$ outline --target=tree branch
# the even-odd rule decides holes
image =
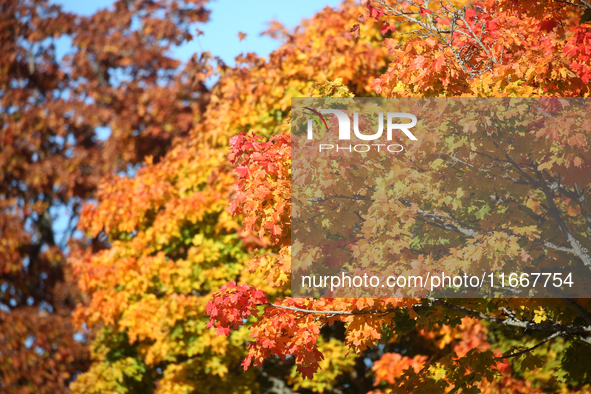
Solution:
[[[500,360],[519,356],[528,353],[532,351],[555,338],[564,334],[563,332],[555,332],[537,344],[529,348],[513,353],[499,357],[494,358]]]
[[[458,311],[470,316],[494,323],[507,326],[521,328],[525,330],[544,331],[557,332],[575,334],[583,334],[588,335],[591,331],[591,325],[586,327],[582,326],[557,324],[542,324],[525,321],[519,319],[511,312],[505,308],[501,308],[509,317],[503,318],[492,316],[458,305],[447,302],[442,300],[429,298],[430,304],[418,304],[412,305],[412,309],[422,309],[429,308],[433,306],[439,306]],[[363,315],[371,315],[386,314],[406,310],[406,307],[396,308],[392,308],[381,310],[359,310],[355,311],[341,310],[310,310],[302,308],[279,305],[280,304],[269,303],[268,305],[276,308],[280,308],[307,315],[327,315],[327,317],[340,316]]]

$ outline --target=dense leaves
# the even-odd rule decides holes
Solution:
[[[103,176],[94,201],[84,206],[78,226],[95,244],[95,249],[73,248],[70,259],[80,289],[88,296],[78,304],[74,319],[92,335],[92,365],[69,386],[73,392],[245,393],[250,392],[464,392],[589,392],[589,368],[583,361],[591,324],[589,300],[522,299],[474,300],[391,298],[291,298],[290,229],[291,97],[306,96],[585,96],[589,94],[588,3],[581,1],[490,1],[484,2],[362,1],[360,5],[347,0],[339,9],[326,8],[291,32],[274,22],[266,33],[284,41],[266,60],[250,53],[239,56],[235,68],[219,64],[219,79],[209,93],[201,85],[210,68],[197,56],[179,75],[178,63],[162,55],[165,43],[179,43],[187,37],[184,22],[205,20],[200,1],[188,9],[176,2],[116,3],[116,10],[73,20],[91,33],[72,33],[76,53],[67,61],[73,71],[44,83],[74,79],[62,89],[69,92],[62,109],[57,104],[41,112],[30,103],[34,88],[17,100],[30,83],[16,84],[5,102],[21,102],[19,110],[7,109],[3,138],[47,138],[60,129],[59,155],[32,155],[45,144],[34,147],[11,141],[3,156],[19,146],[27,160],[5,159],[13,166],[2,173],[27,179],[1,183],[7,189],[1,220],[6,229],[19,225],[2,244],[9,271],[30,278],[39,263],[24,267],[22,249],[13,247],[41,240],[44,214],[68,180],[64,202],[91,197],[98,178]],[[560,258],[585,259],[582,244],[588,243],[588,179],[581,175],[589,165],[587,114],[580,119],[581,131],[566,135],[558,125],[526,131],[492,150],[498,129],[479,140],[463,127],[446,140],[439,129],[426,144],[449,155],[422,171],[409,165],[396,168],[398,178],[419,180],[415,189],[395,191],[430,207],[439,216],[445,205],[454,203],[488,227],[469,242],[458,242],[453,253],[467,260],[491,251],[522,258]],[[0,348],[1,356],[15,351],[31,360],[37,347],[53,360],[61,357],[71,364],[69,375],[51,379],[59,390],[78,370],[79,349],[74,341],[65,353],[46,343],[68,341],[71,336],[57,337],[49,324],[43,336],[29,337],[16,311],[9,313],[21,344]],[[516,195],[514,221],[505,225],[497,200],[491,201],[491,180],[463,178],[462,193],[445,188],[445,179],[460,171],[471,174],[472,159],[492,165],[497,177],[514,176]],[[2,378],[17,390],[26,384],[11,371],[23,363],[2,360]],[[529,253],[522,244],[491,231],[514,231],[533,244],[540,240],[545,248]],[[574,234],[556,234],[548,241],[548,224],[559,215]],[[113,135],[104,143],[93,139],[96,126],[110,126]],[[47,176],[65,162],[69,165],[63,183]],[[414,205],[393,212],[420,220],[421,212]],[[46,118],[42,126],[7,132],[36,118]],[[142,163],[133,177],[117,173],[129,163]],[[61,369],[50,362],[34,361],[55,377]],[[23,229],[29,215],[36,224],[37,238]],[[434,258],[437,249],[424,242],[424,258]],[[64,256],[57,249],[39,247],[44,256]],[[120,73],[130,73],[138,82],[114,81]],[[491,159],[473,157],[472,152],[485,147]],[[18,294],[16,279],[10,279],[15,291],[3,290],[3,295]],[[558,178],[567,168],[576,175],[571,179]],[[421,197],[420,188],[432,190],[435,197]],[[553,114],[555,101],[549,101],[544,113]],[[367,218],[379,226],[379,211]],[[163,13],[172,17],[159,22],[153,18]],[[20,70],[30,67],[22,55]],[[84,150],[66,154],[67,148]],[[568,251],[553,249],[545,241]],[[46,162],[55,156],[62,161]]]
[[[74,242],[76,220],[83,202],[94,197],[99,180],[105,175],[132,170],[148,156],[160,158],[171,144],[174,137],[187,133],[207,99],[207,91],[203,83],[209,70],[204,62],[207,58],[197,55],[182,68],[179,61],[170,57],[168,50],[189,40],[195,32],[194,24],[209,19],[203,1],[172,2],[115,2],[111,8],[86,17],[63,12],[60,7],[41,0],[21,1],[7,0],[0,2],[0,108],[0,331],[2,335],[0,357],[1,368],[0,390],[4,392],[57,392],[65,390],[69,382],[89,365],[88,353],[81,336],[73,336],[80,328],[72,325],[70,314],[80,297],[65,259],[69,250],[87,247],[87,242]],[[58,39],[62,48],[72,45],[64,57],[56,49]],[[104,239],[90,241],[96,250],[104,245]]]
[[[90,237],[107,236],[110,248],[93,253],[74,254],[71,260],[79,279],[79,286],[91,298],[76,311],[77,322],[86,324],[97,336],[92,349],[94,362],[89,371],[79,376],[72,386],[73,392],[138,391],[150,387],[160,392],[257,392],[279,387],[288,388],[287,376],[291,376],[294,359],[286,357],[296,351],[300,370],[311,376],[322,348],[338,357],[346,351],[339,342],[328,340],[320,346],[315,343],[321,326],[313,322],[300,330],[307,347],[298,350],[300,339],[291,335],[294,317],[279,310],[274,329],[284,337],[278,344],[253,342],[249,351],[243,344],[250,341],[246,323],[260,316],[262,305],[288,292],[289,258],[289,232],[285,227],[290,210],[284,195],[289,194],[289,138],[274,138],[268,143],[239,132],[249,129],[268,137],[288,128],[290,97],[308,94],[351,94],[342,82],[317,84],[327,80],[346,81],[356,94],[369,94],[371,78],[385,66],[387,51],[383,48],[378,24],[363,27],[365,37],[357,39],[343,33],[364,9],[349,2],[341,10],[325,9],[292,33],[274,24],[267,34],[282,38],[285,42],[265,60],[249,53],[238,57],[236,68],[219,65],[220,78],[212,90],[210,101],[204,113],[185,139],[181,140],[158,162],[146,161],[133,177],[113,176],[106,178],[99,189],[96,204],[85,205],[79,225]],[[255,175],[257,188],[272,179],[274,184],[260,190],[256,199],[234,186],[235,181],[254,182],[244,168],[251,165],[251,159],[264,166]],[[269,213],[263,219],[248,221],[232,216],[228,209],[238,212],[244,206],[253,211]],[[253,363],[258,364],[274,353],[286,356],[285,363],[277,359],[265,370],[243,369]],[[270,267],[264,276],[253,271],[257,264],[249,260],[254,253]],[[349,358],[326,376],[339,376],[341,367],[350,369],[353,361]],[[295,370],[290,381],[297,385],[305,385]],[[283,287],[276,289],[267,284],[266,277]],[[217,317],[208,325],[207,311]],[[294,352],[282,350],[287,340]],[[256,252],[263,247],[271,247],[266,254]],[[253,151],[259,153],[256,159],[249,157]],[[237,285],[222,287],[233,280]],[[259,333],[263,338],[266,328],[262,327]],[[284,206],[278,213],[276,203]],[[212,302],[213,293],[220,296]]]
[[[585,103],[571,120],[556,115],[556,110],[570,104],[552,100],[542,101],[541,118],[535,127],[513,134],[494,128],[488,116],[509,118],[531,113],[524,107],[492,115],[493,106],[476,110],[464,107],[462,113],[469,115],[456,134],[449,129],[458,119],[442,120],[431,107],[435,122],[420,151],[411,152],[408,162],[390,170],[385,179],[376,179],[374,191],[375,209],[369,208],[361,224],[358,255],[371,255],[377,245],[392,244],[373,238],[376,227],[401,219],[401,233],[417,234],[416,224],[422,221],[432,228],[418,246],[423,251],[418,260],[428,265],[443,267],[448,259],[454,265],[465,259],[473,265],[484,258],[499,258],[500,265],[515,259],[574,259],[588,267],[587,179],[578,169],[588,162],[587,107]],[[324,328],[344,322],[345,344],[362,355],[385,338],[388,345],[416,354],[404,357],[386,352],[373,366],[380,392],[580,390],[588,380],[571,378],[569,355],[588,341],[587,325],[591,321],[587,300],[532,300],[532,299],[467,300],[453,303],[452,300],[372,299],[287,300],[269,305],[251,330],[248,361],[271,356],[265,349],[275,345],[274,354],[284,354],[286,350],[297,359],[300,348],[315,354],[304,335],[298,349],[288,342],[284,345],[286,337],[299,337],[301,327],[313,333],[309,326],[312,321]],[[390,95],[486,95],[486,96],[534,95],[582,96],[589,93],[584,71],[589,60],[575,43],[583,42],[589,25],[579,23],[581,14],[577,7],[553,4],[552,11],[544,4],[528,3],[527,10],[500,1],[461,8],[451,4],[428,10],[422,2],[401,2],[383,8],[368,5],[369,17],[414,24],[414,35],[402,43],[386,40],[392,60],[387,72],[373,81],[377,93]],[[266,186],[257,183],[268,178],[276,192],[289,196],[270,180],[271,178],[256,175],[268,169],[253,159],[269,148],[254,136],[245,142],[236,138],[233,149],[254,148],[238,170],[241,174],[237,185],[253,201],[258,189]],[[459,347],[448,348],[444,341],[441,351],[409,345],[406,339],[418,330],[436,343],[438,336],[434,333],[458,330],[462,337]],[[464,247],[449,244],[450,254],[447,260],[428,239],[446,239],[445,232],[464,232],[468,236]],[[266,223],[269,211],[251,208],[247,203],[240,205],[246,223]],[[393,247],[400,263],[408,257],[409,263],[418,256],[403,238]],[[529,338],[520,333],[521,342],[506,327],[551,332]],[[470,136],[475,124],[489,124],[488,137]],[[324,358],[318,357],[315,367],[308,358],[300,363],[302,373],[307,376]],[[519,236],[544,246],[542,255],[519,240]],[[393,217],[385,217],[380,196],[388,196]],[[285,314],[295,317],[292,326],[276,329]],[[502,173],[489,177],[479,160],[487,161],[487,168],[497,167]],[[323,211],[330,224],[330,212],[345,209],[337,203]],[[261,273],[269,272],[268,257],[254,259],[260,262]],[[468,316],[481,319],[488,328],[471,329],[475,323]],[[280,248],[275,228],[264,233]],[[523,208],[502,207],[495,219],[499,202],[522,205]],[[568,133],[560,122],[581,122]],[[461,179],[458,190],[449,188],[450,179]],[[538,375],[526,371],[552,371],[559,376]],[[307,197],[323,200],[322,189]],[[562,229],[559,237],[545,226]],[[561,354],[546,350],[550,342]],[[267,153],[269,158],[276,156],[280,147]],[[532,211],[540,221],[528,222]],[[509,194],[496,197],[499,190],[510,190]],[[438,159],[429,156],[431,143]],[[503,178],[516,186],[499,185]],[[406,256],[400,251],[406,248],[414,253]],[[249,199],[241,194],[235,204]],[[462,227],[463,220],[470,222],[469,230]],[[450,27],[440,28],[433,18]],[[492,197],[496,209],[485,202]]]
[[[247,284],[236,286],[235,281],[221,287],[219,292],[214,295],[214,300],[209,302],[206,307],[206,312],[211,318],[207,325],[210,327],[214,326],[218,328],[218,334],[228,335],[231,328],[236,329],[243,325],[245,320],[251,315],[256,318],[258,314],[257,305],[267,303],[267,300],[262,291],[254,289]],[[215,320],[219,316],[221,320]]]

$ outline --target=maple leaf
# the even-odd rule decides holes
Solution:
[[[384,35],[390,31],[395,32],[396,30],[394,25],[392,24],[386,23],[382,26],[381,31],[382,35]]]
[[[355,24],[350,30],[354,38],[358,38],[360,34],[360,26],[359,24]]]
[[[243,178],[251,176],[251,172],[248,167],[244,166],[240,166],[242,167],[237,167],[235,170],[238,175]]]
[[[447,18],[441,18],[437,19],[437,23],[441,24],[442,25],[449,25],[451,24],[451,20],[450,19],[446,17]]]
[[[421,17],[424,17],[428,15],[428,14],[432,14],[432,11],[428,9],[421,7],[420,8],[420,13]]]
[[[369,16],[375,18],[373,19],[377,22],[381,16],[385,13],[383,9],[379,8],[376,8],[372,6],[368,3]]]

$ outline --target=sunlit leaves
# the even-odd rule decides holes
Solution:
[[[207,304],[206,308],[206,312],[212,319],[207,323],[208,327],[216,327],[219,334],[228,335],[231,329],[236,329],[242,325],[246,319],[252,316],[256,318],[258,315],[257,305],[264,304],[268,302],[262,291],[258,290],[247,284],[236,286],[236,282],[231,282],[221,287],[219,292],[213,295],[214,299]]]
[[[372,298],[292,299],[289,294],[290,266],[290,194],[291,140],[288,131],[290,98],[303,95],[345,97],[375,93],[390,96],[427,95],[584,95],[586,27],[572,30],[574,18],[532,1],[519,15],[504,2],[463,10],[469,26],[484,20],[487,43],[504,52],[503,63],[472,78],[470,69],[459,64],[453,50],[434,37],[401,40],[396,34],[409,28],[389,19],[388,9],[366,0],[364,8],[347,1],[341,10],[325,9],[293,33],[275,23],[267,33],[286,40],[267,60],[252,54],[239,56],[236,67],[219,66],[220,78],[212,90],[209,104],[167,155],[145,165],[131,178],[111,176],[103,181],[96,204],[86,206],[79,226],[89,235],[105,237],[111,249],[73,256],[80,287],[88,293],[88,303],[77,308],[78,321],[113,331],[118,342],[103,334],[96,341],[95,363],[74,389],[84,393],[83,382],[118,391],[137,389],[137,382],[156,383],[160,393],[202,391],[223,393],[256,391],[271,373],[274,381],[314,390],[346,390],[372,378],[378,390],[532,392],[537,388],[501,355],[513,345],[523,347],[524,337],[533,344],[528,332],[495,329],[495,323],[508,321],[507,309],[528,324],[581,324],[581,316],[558,302],[514,298],[500,301],[464,300],[451,307],[416,299]],[[588,120],[583,110],[581,119],[553,118],[518,107],[492,113],[483,105],[458,130],[455,119],[438,119],[436,107],[429,120],[438,127],[424,139],[425,151],[440,155],[436,162],[416,151],[413,161],[392,169],[375,182],[374,194],[384,205],[371,204],[352,253],[367,253],[371,240],[385,249],[371,252],[395,254],[412,268],[464,264],[467,268],[486,259],[499,267],[516,262],[563,260],[564,255],[543,244],[553,234],[544,193],[509,179],[520,171],[508,165],[507,155],[532,174],[540,170],[551,176],[575,169],[561,184],[572,185],[588,170]],[[585,232],[584,210],[573,196],[560,196],[555,189],[554,203],[578,235]],[[444,229],[420,227],[422,214],[451,215],[470,223],[472,232],[449,235]],[[548,122],[543,128],[518,128],[510,133],[494,126],[495,115],[509,120],[532,115]],[[550,100],[541,102],[541,112],[554,116],[565,103]],[[555,390],[568,388],[540,373],[535,383]],[[419,18],[433,18],[437,10],[422,3],[413,9]],[[372,239],[377,230],[388,227],[390,240]],[[459,44],[484,59],[481,50],[458,38]],[[312,264],[321,248],[309,250],[304,264]],[[460,170],[464,174],[453,188],[448,183]],[[467,318],[466,313],[489,318],[489,323]],[[136,109],[141,116],[154,116],[147,107]],[[438,26],[451,26],[452,19],[438,19]],[[573,375],[584,379],[586,374],[571,367]],[[580,131],[566,133],[573,121]],[[380,74],[391,51],[387,73]],[[486,135],[475,134],[478,127],[485,127]],[[564,25],[549,23],[565,17]],[[394,38],[384,42],[382,32]]]

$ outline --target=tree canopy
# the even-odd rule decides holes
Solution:
[[[2,309],[0,320],[0,386],[7,392],[138,393],[333,393],[536,392],[591,393],[591,369],[586,362],[591,345],[591,308],[587,299],[291,298],[291,225],[291,147],[291,97],[549,97],[543,110],[552,114],[562,97],[589,97],[591,68],[591,5],[584,0],[447,2],[377,0],[345,1],[337,8],[326,8],[291,31],[274,22],[266,33],[283,43],[265,59],[249,52],[238,57],[235,67],[213,62],[208,54],[196,55],[183,69],[167,50],[196,34],[191,23],[207,21],[204,1],[159,2],[116,2],[114,8],[86,18],[66,14],[44,2],[5,1],[2,10],[6,36],[2,78],[2,228]],[[428,149],[448,155],[436,162],[425,156],[395,170],[373,191],[413,200],[415,205],[390,207],[390,224],[403,217],[409,229],[430,214],[441,216],[420,233],[446,238],[469,222],[473,235],[469,241],[454,235],[451,253],[422,240],[421,259],[442,265],[449,256],[470,262],[494,253],[497,259],[573,259],[587,264],[590,231],[588,103],[568,133],[561,132],[561,118],[516,134],[490,128],[488,135],[473,135],[470,128],[434,131]],[[54,239],[50,208],[68,203],[85,238],[71,239],[67,250]],[[57,61],[50,37],[71,35],[74,54]],[[383,213],[371,208],[359,231],[369,236]],[[401,237],[394,243],[400,255],[419,254]],[[493,181],[511,183],[511,195],[494,195]],[[444,182],[460,170],[463,178],[450,190]],[[97,127],[108,126],[112,132],[107,140],[97,138]],[[203,82],[210,73],[218,73],[218,81],[208,90]],[[433,191],[429,201],[417,192],[426,188]],[[86,341],[73,337],[83,325]],[[518,108],[506,117],[524,115]],[[557,224],[562,233],[548,233]],[[394,179],[406,179],[398,189]],[[489,165],[493,172],[477,172]]]

